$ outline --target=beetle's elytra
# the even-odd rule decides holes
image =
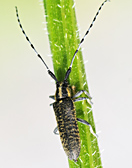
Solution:
[[[59,100],[54,103],[53,106],[55,113],[58,127],[61,140],[63,147],[67,155],[70,160],[74,159],[75,161],[78,157],[80,152],[80,139],[78,126],[77,122],[75,109],[73,100],[69,97],[68,97],[63,100]]]
[[[69,159],[72,160],[77,161],[78,156],[79,157],[81,146],[79,132],[77,121],[78,121],[89,126],[92,134],[96,136],[96,135],[93,131],[91,125],[86,121],[82,119],[76,118],[76,114],[74,102],[81,101],[88,99],[91,99],[91,97],[87,91],[83,90],[77,92],[76,94],[72,95],[72,90],[67,81],[71,71],[73,62],[76,55],[87,34],[88,34],[96,19],[99,13],[103,6],[108,0],[105,0],[101,5],[94,18],[90,26],[86,32],[84,36],[80,42],[78,47],[75,52],[72,58],[71,63],[65,75],[63,82],[59,82],[53,72],[51,72],[44,60],[36,50],[32,43],[30,41],[21,25],[18,13],[17,6],[16,9],[16,13],[19,25],[21,29],[27,40],[33,49],[44,64],[47,70],[49,75],[55,80],[56,84],[56,91],[55,96],[51,96],[49,97],[55,99],[55,102],[53,103],[53,107],[55,114],[57,123],[57,127],[55,128],[54,133],[56,134],[57,130],[59,130],[59,133],[60,137],[64,150],[66,153]],[[84,93],[88,96],[86,97],[77,97]]]

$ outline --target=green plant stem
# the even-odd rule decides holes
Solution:
[[[53,62],[54,70],[54,72],[56,76],[59,81],[63,81],[64,79],[65,74],[70,64],[75,51],[77,48],[80,41],[78,31],[75,13],[74,1],[72,0],[44,0],[45,15],[46,17],[48,33],[49,33],[49,39]],[[73,161],[69,160],[69,167],[72,168],[96,168],[94,167],[102,168],[100,154],[96,137],[93,136],[90,132],[89,127],[84,125],[78,122],[81,141],[81,150],[80,155],[77,162],[76,163]],[[80,90],[85,90],[89,92],[87,83],[82,54],[80,50],[79,51],[76,56],[73,64],[72,71],[69,77],[69,82],[71,86],[75,86],[75,88],[76,92]],[[95,126],[92,113],[91,106],[87,101],[82,101],[84,102],[76,102],[76,114],[78,118],[82,118],[90,123],[95,133]]]

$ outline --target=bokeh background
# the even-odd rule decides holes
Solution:
[[[54,81],[47,75],[46,69],[30,47],[22,33],[18,25],[15,13],[15,6],[18,7],[21,21],[25,30],[32,42],[43,57],[48,65],[52,68],[49,44],[46,29],[43,6],[41,1],[35,0],[5,0],[0,2],[0,168],[50,168],[54,167],[61,168],[68,168],[67,158],[63,150],[58,136],[53,134],[53,130],[56,126],[55,116],[53,110],[49,105],[53,101],[49,99],[49,95],[53,95],[55,91]],[[111,2],[106,4],[99,16],[94,26],[82,47],[86,69],[90,92],[93,98],[94,103],[93,108],[94,115],[102,158],[104,168],[131,167],[132,133],[131,134],[132,123],[132,72],[132,0],[111,0]],[[76,0],[76,11],[79,29],[80,29],[80,37],[82,37],[92,20],[103,0]]]

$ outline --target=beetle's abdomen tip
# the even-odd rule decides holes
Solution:
[[[73,161],[77,162],[77,158],[79,157],[79,153],[81,152],[77,152],[76,150],[71,152],[68,154],[69,161],[70,160],[75,160]]]

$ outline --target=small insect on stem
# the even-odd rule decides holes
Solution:
[[[93,25],[99,13],[103,6],[108,0],[105,0],[101,5],[88,29],[85,34],[83,38],[81,40],[72,58],[71,63],[66,73],[63,81],[62,82],[58,81],[56,77],[52,71],[49,68],[41,56],[37,51],[34,46],[29,39],[24,30],[20,21],[17,6],[16,9],[16,14],[18,22],[22,32],[26,38],[30,45],[37,55],[41,60],[45,66],[47,70],[49,75],[55,80],[56,84],[56,92],[54,96],[50,96],[50,98],[54,99],[56,101],[52,104],[55,114],[57,123],[57,127],[55,128],[54,132],[56,135],[58,130],[59,132],[60,138],[65,152],[70,160],[72,160],[76,161],[79,156],[81,148],[80,138],[78,126],[77,121],[89,126],[90,130],[90,131],[93,135],[97,137],[97,136],[94,132],[90,124],[86,121],[82,119],[76,117],[76,112],[74,102],[82,101],[87,99],[91,100],[92,99],[90,95],[87,91],[83,90],[81,90],[76,93],[72,96],[72,91],[71,87],[67,81],[68,78],[71,72],[72,67],[74,59],[81,46],[81,45],[85,39]],[[83,93],[85,93],[86,97],[78,97]],[[74,88],[75,90],[75,85]]]

